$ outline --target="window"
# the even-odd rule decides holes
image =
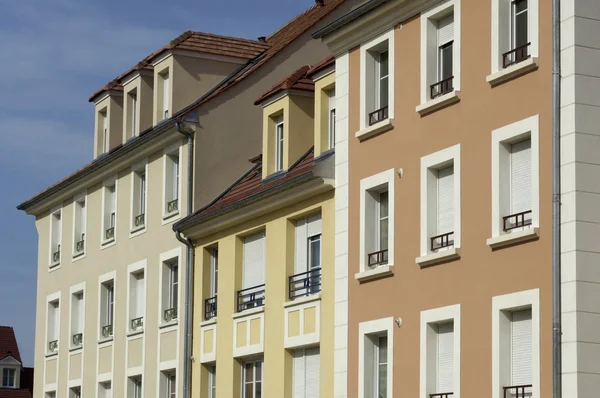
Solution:
[[[166,154],[165,155],[165,167],[164,171],[165,175],[164,187],[165,203],[164,215],[167,217],[178,213],[179,209],[180,167],[179,146],[176,149]]]
[[[132,332],[141,331],[144,327],[145,301],[145,276],[144,269],[138,269],[130,273],[129,288],[129,330]]]
[[[209,367],[208,372],[208,398],[216,398],[216,392],[217,374],[216,365],[213,365]]]
[[[359,358],[358,398],[393,398],[393,379],[392,375],[393,363],[393,325],[394,321],[391,317],[383,319],[365,322],[359,324]]]
[[[45,397],[48,398],[56,398],[56,392],[54,391],[49,391],[51,392],[46,392]]]
[[[431,265],[440,262],[458,258],[460,245],[460,143],[454,146],[421,158],[421,256],[415,261],[422,266]]]
[[[161,372],[160,394],[160,398],[176,398],[177,394],[177,385],[176,374],[174,370],[166,371]]]
[[[523,240],[537,237],[537,228],[539,224],[539,191],[538,116],[524,120],[496,130],[492,134],[492,238],[488,239],[488,246],[497,247],[515,239]]]
[[[293,352],[292,380],[293,390],[292,398],[318,398],[320,395],[320,350],[317,346],[316,348],[298,349]]]
[[[166,322],[170,322],[178,318],[179,269],[178,258],[175,258],[163,263],[163,273],[162,277],[163,289],[162,295],[163,299],[163,320]]]
[[[540,367],[539,290],[535,289],[505,295],[492,297],[492,398],[524,398],[539,397]]]
[[[289,282],[289,298],[291,299],[316,293],[321,292],[321,241],[322,227],[321,214],[317,213],[296,221],[295,226],[295,260],[294,273]]]
[[[242,290],[238,292],[237,302],[238,304],[238,312],[251,308],[258,307],[264,305],[265,291],[264,287],[265,281],[265,232],[263,231],[243,238]]]
[[[328,91],[327,93],[329,101],[328,102],[328,135],[329,149],[335,148],[335,131],[336,117],[335,94],[335,88]]]
[[[460,354],[457,349],[460,345],[460,304],[421,312],[421,326],[420,359],[422,364],[421,369],[421,391],[420,398],[428,398],[432,397],[443,398],[449,398],[460,395]]]
[[[114,280],[109,280],[101,283],[101,289],[100,328],[101,326],[100,333],[101,338],[108,338],[112,337],[113,333],[114,311]]]
[[[103,194],[103,216],[102,221],[103,225],[102,232],[102,243],[104,244],[112,242],[115,240],[116,230],[116,213],[117,203],[116,180],[105,184]]]
[[[74,201],[74,240],[73,244],[74,250],[74,256],[77,256],[83,254],[85,249],[86,220],[86,219],[86,196],[79,198]]]
[[[108,382],[102,382],[98,384],[98,398],[112,398],[112,385],[110,381],[106,381]]]
[[[48,302],[47,312],[47,353],[49,354],[58,352],[59,344],[60,316],[60,310],[59,299],[55,299]]]
[[[136,376],[132,377],[128,377],[128,391],[127,398],[143,398],[142,381],[142,376]]]
[[[260,360],[245,362],[243,364],[242,387],[242,398],[262,398],[263,366],[263,362],[261,358]]]
[[[107,153],[109,149],[109,141],[108,122],[107,109],[103,109],[99,114],[99,131],[102,138],[102,153]]]
[[[283,115],[279,115],[275,120],[275,172],[283,170],[283,165],[284,143],[284,124]]]
[[[394,209],[394,179],[396,172],[392,169],[364,179],[360,182],[361,196],[361,227],[360,231],[361,245],[361,272],[372,270],[380,267],[393,265]]]
[[[132,232],[134,232],[144,228],[146,224],[147,191],[147,184],[146,165],[133,169],[132,176],[133,179],[132,184]]]
[[[74,387],[70,388],[69,393],[69,398],[81,398],[81,387],[77,386],[79,387]]]
[[[160,75],[162,83],[162,120],[169,119],[170,91],[170,77],[168,71]]]
[[[209,252],[211,252],[210,273],[210,296],[212,297],[217,295],[218,289],[218,248],[214,248]]]
[[[536,59],[538,55],[538,0],[492,0],[492,74],[512,67],[517,68],[523,63],[531,58]]]
[[[71,347],[76,348],[82,346],[83,342],[84,316],[85,309],[84,298],[84,293],[82,290],[72,293],[71,298]]]
[[[366,129],[372,126],[389,119],[393,119],[394,91],[394,78],[393,74],[394,70],[394,29],[369,42],[361,45],[361,87],[360,96],[361,108],[360,123],[361,129]]]
[[[51,237],[50,262],[51,266],[55,266],[60,264],[61,256],[62,225],[62,210],[56,210],[51,215]]]
[[[3,370],[2,387],[12,388],[16,388],[16,381],[15,377],[16,373],[16,369],[12,368],[4,368]]]
[[[138,129],[138,109],[137,90],[132,90],[128,95],[128,99],[129,120],[129,124],[128,128],[130,129],[129,134],[130,137],[135,137],[139,134]]]

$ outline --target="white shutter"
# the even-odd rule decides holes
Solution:
[[[307,271],[307,252],[308,254],[307,241],[308,237],[307,232],[307,219],[303,218],[296,222],[295,233],[295,274],[302,273]]]
[[[243,279],[242,284],[244,289],[257,286],[264,284],[265,278],[265,232],[260,232],[260,233],[249,236],[244,239],[243,250]]]
[[[532,383],[532,317],[531,310],[516,311],[512,313],[511,332],[511,385],[526,385]]]
[[[437,235],[454,231],[454,173],[453,166],[438,170],[437,188],[438,192],[437,209],[437,213],[438,217],[437,222]]]
[[[305,398],[305,361],[304,350],[300,349],[293,352],[293,398]]]
[[[532,210],[531,189],[531,140],[527,139],[511,145],[510,164],[510,194],[511,214]]]
[[[454,40],[454,14],[452,14],[439,20],[438,25],[438,47],[439,47]]]
[[[437,373],[436,384],[438,393],[445,393],[454,392],[454,388],[453,384],[454,378],[454,332],[453,323],[446,323],[438,326],[437,343]]]
[[[320,349],[318,348],[305,349],[305,388],[306,398],[319,398],[320,386]]]
[[[322,226],[321,215],[322,214],[318,213],[307,217],[307,231],[308,237],[319,235],[322,233]]]

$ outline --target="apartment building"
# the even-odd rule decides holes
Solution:
[[[552,396],[552,3],[535,0],[503,1],[499,0],[383,1],[372,0],[316,33],[336,55],[336,268],[348,291],[336,290],[336,301],[346,303],[335,311],[335,397],[394,397],[449,398],[487,396],[494,398]]]
[[[194,332],[192,380],[192,395],[207,398],[278,396],[299,398],[332,396],[333,390],[334,247],[334,218],[335,104],[333,100],[335,87],[334,61],[331,57],[311,68],[304,66],[261,95],[254,103],[262,108],[262,155],[252,158],[249,169],[212,202],[176,224],[174,228],[193,241],[195,248]]]
[[[185,330],[192,303],[185,298],[188,290],[186,246],[177,240],[172,228],[173,223],[208,203],[248,168],[244,160],[261,153],[262,130],[248,130],[246,126],[262,124],[262,110],[251,103],[255,98],[287,74],[304,64],[317,62],[330,54],[326,45],[312,39],[310,29],[324,26],[349,11],[353,1],[320,1],[269,36],[258,40],[248,40],[196,32],[186,32],[109,83],[90,98],[95,110],[94,161],[18,206],[35,217],[38,234],[38,294],[36,320],[36,362],[35,398],[94,396],[99,397],[188,397],[185,373],[187,363]]]

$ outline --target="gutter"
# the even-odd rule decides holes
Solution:
[[[561,320],[561,255],[560,251],[561,241],[561,181],[560,154],[561,148],[560,137],[561,111],[560,107],[561,85],[560,64],[561,60],[560,53],[561,30],[560,21],[560,0],[552,0],[552,23],[553,27],[552,52],[553,75],[552,80],[552,105],[553,109],[552,124],[552,204],[552,312],[553,324],[552,332],[553,348],[553,398],[562,398],[562,383]]]
[[[355,8],[331,23],[318,30],[312,34],[313,39],[320,39],[330,34],[346,25],[350,23],[390,0],[371,0]]]

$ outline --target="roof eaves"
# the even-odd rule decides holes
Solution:
[[[331,23],[314,32],[312,36],[315,39],[320,39],[336,31],[366,14],[372,10],[387,2],[392,0],[371,0],[355,8]]]

